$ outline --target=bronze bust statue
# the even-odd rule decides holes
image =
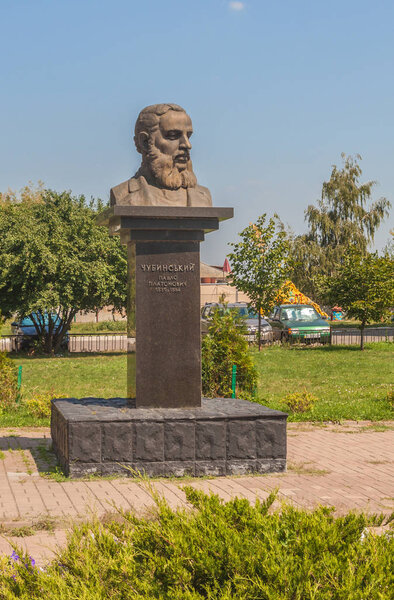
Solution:
[[[184,109],[175,104],[156,104],[144,108],[140,113],[136,121],[134,140],[137,150],[142,156],[141,166],[133,177],[110,190],[110,205],[159,206],[197,206],[201,207],[212,206],[211,196],[208,189],[197,184],[197,180],[192,168],[190,157],[190,138],[193,132],[191,120]]]

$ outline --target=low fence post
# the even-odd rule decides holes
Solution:
[[[235,398],[236,396],[236,377],[237,369],[236,365],[233,365],[232,370],[232,396],[230,397]]]

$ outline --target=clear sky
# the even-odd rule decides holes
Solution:
[[[176,102],[190,113],[194,127],[192,157],[199,183],[210,188],[215,206],[235,206],[235,219],[222,225],[220,233],[209,234],[202,248],[202,259],[213,264],[222,264],[230,242],[242,228],[265,212],[271,215],[275,212],[298,233],[305,232],[304,209],[319,198],[323,181],[329,178],[332,164],[341,164],[341,152],[362,155],[363,180],[376,179],[375,198],[385,196],[394,204],[394,3],[390,0],[247,0],[240,2],[215,0],[0,0],[0,190],[19,189],[29,181],[42,180],[47,187],[107,199],[110,188],[131,176],[139,166],[139,157],[132,143],[132,129],[139,110],[150,103]],[[392,220],[380,228],[375,247],[382,248],[388,241]]]

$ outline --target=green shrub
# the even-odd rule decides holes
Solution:
[[[0,413],[6,410],[8,410],[14,407],[18,396],[17,379],[17,370],[12,361],[8,358],[6,353],[0,353]]]
[[[296,413],[300,413],[307,412],[312,410],[318,398],[305,390],[302,392],[297,392],[292,394],[288,394],[283,400],[291,412]]]
[[[204,395],[208,397],[231,397],[232,371],[233,365],[237,366],[237,396],[253,395],[257,382],[257,372],[248,349],[248,344],[244,336],[245,330],[244,321],[232,310],[216,310],[213,314],[208,329],[208,333],[202,340],[202,390]]]
[[[36,394],[33,398],[27,399],[23,402],[27,407],[30,414],[38,418],[49,418],[51,415],[51,400],[62,396],[52,391],[47,393]]]
[[[74,528],[67,546],[43,572],[35,567],[33,558],[23,554],[16,549],[9,559],[0,559],[0,598],[30,600],[102,599],[123,600],[133,599],[186,600],[389,600],[392,588],[393,537],[368,533],[366,527],[380,524],[383,519],[352,513],[335,519],[331,509],[322,507],[310,512],[284,505],[280,511],[269,511],[276,495],[272,494],[266,501],[252,505],[245,499],[236,498],[226,503],[214,495],[208,496],[190,487],[185,489],[188,501],[195,510],[171,510],[165,501],[157,499],[157,515],[139,519],[134,513],[123,513],[123,520],[88,523]]]

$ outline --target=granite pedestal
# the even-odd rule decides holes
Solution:
[[[286,414],[248,401],[224,398],[202,399],[201,407],[189,408],[135,408],[128,399],[118,398],[106,399],[94,398],[74,399],[53,399],[51,429],[53,446],[62,467],[67,475],[78,477],[94,474],[103,475],[125,475],[132,476],[140,472],[152,477],[165,476],[216,476],[285,471],[286,466]]]

